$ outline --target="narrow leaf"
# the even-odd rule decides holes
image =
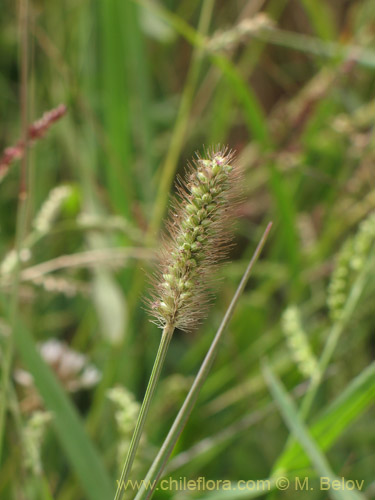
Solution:
[[[27,368],[30,372],[47,409],[53,414],[53,422],[57,435],[71,465],[72,469],[77,476],[89,500],[100,500],[112,498],[114,493],[114,487],[102,463],[97,451],[87,435],[80,419],[74,407],[55,377],[40,355],[35,347],[33,339],[29,331],[18,321],[14,333],[15,344],[18,352]]]
[[[264,364],[263,368],[263,372],[271,393],[275,401],[278,406],[286,424],[304,450],[318,474],[322,477],[328,478],[331,481],[338,479],[332,470],[328,461],[310,434],[304,423],[300,417],[293,401],[281,383],[272,372],[268,365]],[[335,500],[351,500],[364,498],[358,491],[338,490],[331,489],[327,493]]]
[[[373,404],[375,397],[375,363],[373,363],[355,378],[345,390],[323,413],[312,426],[310,430],[311,434],[321,449],[325,452],[336,441],[355,419],[365,411],[369,406]],[[287,448],[278,461],[278,470],[286,470],[290,471],[306,467],[309,463],[308,458],[299,444],[294,441],[291,447]]]

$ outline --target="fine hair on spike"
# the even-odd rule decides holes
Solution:
[[[239,169],[233,164],[234,154],[231,150],[218,146],[205,150],[202,156],[197,154],[195,159],[188,166],[183,179],[178,176],[176,184],[177,195],[172,203],[162,243],[158,268],[151,280],[153,285],[152,295],[147,304],[155,324],[162,328],[167,326],[176,327],[185,331],[192,331],[201,320],[206,316],[212,296],[211,287],[216,267],[228,254],[232,237],[231,226],[234,216],[239,189]]]

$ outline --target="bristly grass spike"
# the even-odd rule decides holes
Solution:
[[[177,196],[172,205],[160,257],[159,268],[153,280],[154,287],[150,310],[156,324],[162,328],[168,325],[190,332],[206,314],[211,297],[210,287],[216,266],[228,253],[232,236],[230,223],[233,219],[234,210],[238,196],[238,167],[233,166],[234,154],[226,148],[217,147],[206,151],[204,157],[197,155],[196,160],[189,164],[184,179],[178,177],[177,186]]]

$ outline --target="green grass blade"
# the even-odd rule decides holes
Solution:
[[[373,404],[375,397],[375,363],[373,363],[356,377],[340,396],[330,405],[310,428],[310,433],[323,451],[327,450],[349,426],[350,424]],[[294,442],[282,455],[278,461],[278,470],[285,470],[289,471],[308,466],[309,462],[301,447],[298,443]]]
[[[131,205],[134,195],[133,183],[134,173],[132,169],[132,153],[129,117],[129,100],[128,85],[124,60],[125,55],[124,48],[124,35],[122,22],[124,18],[124,5],[116,0],[110,0],[98,3],[98,24],[101,43],[100,75],[102,87],[102,100],[104,124],[108,135],[108,141],[111,151],[115,154],[113,159],[106,159],[107,164],[105,169],[109,194],[116,209],[125,216],[131,216]]]
[[[373,363],[354,379],[341,395],[336,399],[310,429],[312,435],[316,440],[322,450],[325,451],[342,433],[350,424],[357,417],[361,414],[373,403],[375,394],[375,364]],[[274,478],[287,474],[294,470],[307,467],[310,463],[300,444],[296,443],[283,454],[279,462],[280,468],[274,474]],[[222,491],[213,493],[202,497],[202,499],[213,500],[244,498],[256,498],[261,496],[269,491],[276,489],[276,480],[272,478],[268,479],[270,485],[268,491],[260,491],[255,489],[251,491]]]
[[[346,44],[328,41],[324,41],[319,38],[282,29],[275,28],[256,33],[254,37],[264,42],[273,44],[315,56],[341,61],[355,59],[358,65],[373,69],[375,66],[375,59],[374,52],[366,47],[358,45]]]
[[[154,133],[150,110],[151,110],[151,87],[149,61],[146,51],[144,37],[140,22],[140,8],[134,2],[122,2],[122,29],[124,37],[124,55],[127,61],[126,77],[131,97],[131,103],[129,107],[131,127],[131,138],[135,148],[139,153],[137,160],[137,166],[133,169],[140,198],[146,201],[153,198],[153,191],[152,180],[155,164],[152,143]]]
[[[77,412],[48,366],[44,362],[36,349],[30,332],[18,321],[14,334],[16,348],[26,367],[32,375],[35,383],[47,409],[53,413],[53,422],[57,435],[71,465],[73,471],[77,476],[85,492],[87,498],[91,500],[101,500],[114,497],[114,486],[102,463],[97,451],[87,435]]]
[[[290,188],[275,164],[269,163],[268,167],[270,176],[269,183],[273,195],[275,206],[275,210],[278,215],[277,219],[280,221],[280,241],[283,252],[283,259],[289,261],[289,266],[291,278],[294,283],[298,284],[301,272],[301,258],[300,239],[297,230],[297,216],[294,198]]]
[[[264,363],[263,370],[264,376],[274,399],[279,408],[286,425],[293,434],[304,450],[318,474],[322,477],[329,478],[331,481],[337,479],[329,463],[316,442],[311,436],[300,416],[298,415],[298,411],[293,401],[281,383],[273,373],[268,365]],[[359,492],[331,489],[328,494],[335,500],[340,500],[359,499],[363,497]]]

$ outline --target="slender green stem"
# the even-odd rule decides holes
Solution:
[[[196,46],[193,51],[184,87],[179,106],[177,118],[172,131],[170,144],[165,161],[161,169],[160,180],[152,215],[148,229],[145,238],[147,246],[152,247],[154,241],[158,234],[167,205],[167,201],[169,198],[169,193],[177,166],[179,157],[188,126],[191,108],[196,90],[202,65],[203,47]],[[197,32],[204,38],[208,31],[215,3],[213,0],[205,0],[202,5],[199,17]],[[136,310],[136,304],[139,299],[140,291],[144,282],[144,271],[137,265],[133,278],[133,286],[131,292],[128,297],[128,310],[132,311]],[[127,342],[124,342],[123,349],[127,350]]]
[[[136,424],[128,452],[117,487],[115,498],[115,500],[119,500],[125,491],[127,482],[135,457],[149,409],[164,362],[166,355],[174,330],[174,326],[166,325],[163,331],[159,347],[144,398]]]
[[[142,500],[151,498],[159,478],[187,421],[210,370],[220,345],[223,334],[232,316],[238,301],[245,288],[251,272],[259,256],[269,234],[272,224],[271,222],[267,227],[253,255],[231,302],[220,325],[190,390],[169,432],[143,483],[134,500]],[[151,486],[151,488],[144,487],[146,485]]]
[[[364,67],[375,68],[375,59],[373,51],[357,45],[345,44],[322,40],[321,38],[297,33],[282,29],[272,28],[254,34],[254,38],[261,40],[265,42],[289,48],[318,56],[322,56],[331,59],[340,60],[344,61],[354,57],[356,62]]]

